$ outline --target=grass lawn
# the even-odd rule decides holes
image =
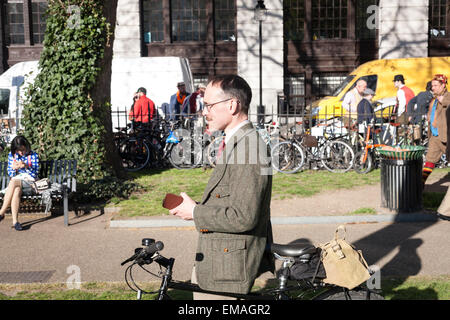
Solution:
[[[195,200],[200,200],[213,169],[202,170],[204,169],[180,170],[174,168],[167,170],[146,170],[131,174],[133,178],[142,188],[139,192],[132,194],[129,199],[123,199],[113,198],[107,206],[120,207],[120,211],[117,215],[118,218],[146,216],[168,215],[168,211],[161,206],[165,193],[176,193],[185,192]],[[378,169],[366,174],[358,174],[352,171],[341,174],[332,173],[325,170],[307,170],[294,174],[285,174],[277,173],[273,176],[272,199],[285,199],[297,197],[309,197],[327,190],[348,189],[360,186],[376,184],[380,182],[380,170]],[[424,208],[436,211],[446,193],[435,193],[425,192],[424,197]],[[376,214],[375,209],[371,208],[362,208],[348,213],[349,215]],[[436,169],[433,174],[443,175],[450,172],[450,168]]]
[[[173,193],[178,194],[184,191],[195,200],[200,200],[212,172],[212,170],[195,169],[187,170],[170,169],[168,170],[149,170],[136,173],[132,173],[135,182],[142,186],[142,191],[133,194],[130,198],[125,200],[116,198],[112,199],[109,206],[121,207],[118,217],[131,217],[142,216],[167,215],[168,211],[161,206],[162,201],[166,193]],[[379,183],[380,179],[379,170],[372,171],[368,174],[362,175],[352,172],[341,174],[332,173],[324,170],[316,171],[308,170],[298,173],[289,175],[278,173],[273,176],[273,199],[284,199],[296,197],[308,197],[327,190],[344,189],[349,189],[354,187]]]
[[[76,289],[68,290],[65,284],[32,284],[12,285],[0,284],[0,300],[132,300],[136,299],[136,293],[128,288],[125,283],[98,283],[92,282],[82,284],[80,289]],[[382,293],[386,300],[450,300],[450,276],[440,276],[438,277],[411,277],[406,279],[396,278],[382,279],[381,286]],[[169,293],[173,300],[192,300],[192,293],[174,290]],[[144,290],[153,291],[157,290],[159,283],[154,281],[141,286]],[[142,298],[147,300],[154,299],[157,295],[144,295]],[[262,286],[258,282],[256,286]]]

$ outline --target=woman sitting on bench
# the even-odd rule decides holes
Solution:
[[[30,144],[26,138],[22,136],[16,136],[11,143],[11,151],[8,156],[8,174],[11,178],[7,189],[3,199],[3,204],[0,210],[0,222],[5,216],[6,211],[11,205],[11,211],[13,223],[13,227],[18,231],[22,231],[22,227],[18,220],[18,216],[20,201],[22,194],[27,195],[32,195],[34,191],[32,184],[37,179],[39,171],[39,158],[36,152],[32,151]]]

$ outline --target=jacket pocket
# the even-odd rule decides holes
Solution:
[[[220,198],[225,198],[230,196],[230,189],[228,185],[219,185],[211,193],[213,198],[222,199]]]
[[[244,239],[216,239],[212,241],[213,256],[212,267],[213,280],[217,281],[245,281],[246,277],[246,244]]]

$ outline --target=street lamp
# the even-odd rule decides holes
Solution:
[[[262,23],[266,18],[267,10],[264,4],[264,0],[258,0],[258,2],[254,10],[254,20],[258,22],[259,22],[259,83],[259,110],[256,112],[264,114],[265,113],[263,109],[262,100]]]

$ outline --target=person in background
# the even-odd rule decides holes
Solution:
[[[201,113],[203,109],[203,99],[206,87],[204,84],[200,84],[197,86],[197,90],[193,93],[187,96],[183,104],[182,109],[182,114],[185,116],[196,116],[201,115]]]
[[[423,116],[427,115],[430,103],[433,98],[432,86],[432,82],[430,80],[426,86],[425,91],[421,92],[410,100],[407,106],[407,112],[409,117],[408,119],[410,123],[415,124],[421,124]]]
[[[435,165],[446,151],[447,147],[447,125],[446,110],[450,104],[450,94],[447,90],[447,77],[442,74],[437,74],[432,80],[432,89],[435,99],[431,102],[427,118],[429,123],[428,138],[429,136],[428,148],[422,173],[422,182],[424,187],[427,179],[434,169]]]
[[[426,86],[425,91],[420,92],[419,94],[410,100],[407,106],[408,122],[412,125],[413,139],[415,144],[420,144],[421,142],[423,130],[423,121],[428,113],[430,103],[433,98],[432,87],[431,81],[429,81]]]
[[[408,124],[408,113],[407,106],[410,100],[414,98],[415,95],[413,91],[405,85],[405,80],[402,74],[398,75],[394,75],[394,86],[398,89],[396,99],[396,105],[394,109],[394,115],[396,122],[403,124]]]
[[[30,144],[25,137],[18,135],[11,141],[11,151],[8,156],[8,163],[7,172],[11,179],[5,193],[2,206],[0,210],[0,221],[4,219],[6,211],[11,206],[12,224],[16,231],[23,231],[22,225],[18,221],[18,217],[20,202],[22,194],[31,195],[35,192],[33,186],[33,182],[37,179],[39,171],[39,158],[36,152],[32,151]]]
[[[184,82],[179,82],[177,83],[177,87],[178,91],[175,94],[171,96],[170,100],[169,109],[170,116],[169,117],[170,120],[178,120],[180,116],[181,110],[181,108],[185,100],[190,93],[186,91],[186,86]]]
[[[137,99],[129,113],[129,120],[134,121],[138,123],[149,123],[153,119],[155,112],[155,105],[153,101],[146,96],[147,90],[141,86],[137,91]]]
[[[357,120],[357,107],[359,103],[363,98],[363,93],[367,86],[367,82],[363,79],[359,79],[356,83],[355,87],[346,93],[343,100],[342,104],[342,108],[346,110],[347,114],[343,118],[343,122],[346,127],[351,127]]]
[[[360,102],[357,107],[357,112],[358,116],[357,120],[358,124],[362,124],[366,121],[366,124],[370,124],[371,120],[374,119],[373,108],[371,100],[372,100],[375,95],[375,93],[372,89],[368,88],[366,88],[363,93],[363,98]]]
[[[439,207],[437,210],[437,215],[440,219],[448,221],[450,221],[450,186],[447,190],[446,194]],[[447,128],[447,141],[450,141],[450,124],[448,123],[450,120],[450,104],[447,104],[446,112]],[[447,159],[450,159],[450,144],[447,143],[446,148],[446,155]],[[447,91],[447,100],[442,99],[444,104],[445,103],[450,103],[448,96],[450,95]]]

